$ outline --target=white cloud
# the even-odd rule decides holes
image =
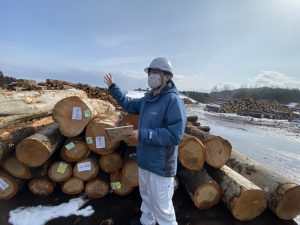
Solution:
[[[296,80],[296,79],[280,73],[281,72],[273,71],[262,71],[253,78],[248,79],[249,84],[256,87],[265,87],[263,86],[270,87],[291,88],[300,88],[300,80]]]

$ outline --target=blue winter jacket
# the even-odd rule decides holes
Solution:
[[[138,129],[139,139],[138,137],[137,154],[137,160],[139,167],[159,175],[167,177],[175,176],[177,168],[178,144],[181,142],[186,124],[186,116],[183,103],[173,82],[171,81],[160,93],[154,96],[151,92],[147,92],[144,97],[137,99],[132,99],[127,97],[116,84],[111,85],[109,92],[128,113],[135,114],[139,114]]]

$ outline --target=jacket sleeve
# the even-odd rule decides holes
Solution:
[[[110,93],[113,97],[128,113],[135,114],[139,114],[143,98],[137,99],[133,99],[126,97],[126,96],[121,90],[119,86],[115,84],[112,84],[108,89]]]
[[[172,146],[177,145],[181,142],[184,132],[186,124],[186,116],[182,100],[178,97],[173,97],[170,102],[167,108],[166,117],[166,122],[164,127],[151,129],[147,128],[139,129],[139,141],[143,143],[156,145],[167,146]]]

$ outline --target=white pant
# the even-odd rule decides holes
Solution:
[[[158,225],[177,225],[175,213],[172,201],[174,190],[174,177],[163,177],[148,171],[139,168],[139,188],[142,199],[141,212],[142,210],[141,223],[144,225],[155,225],[157,221]]]

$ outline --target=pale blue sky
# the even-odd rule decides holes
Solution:
[[[18,0],[0,0],[0,69],[4,74],[22,78],[43,80],[47,78],[60,79],[76,82],[84,82],[103,87],[103,75],[111,71],[117,83],[126,90],[141,87],[147,87],[146,75],[143,70],[155,56],[165,56],[171,59],[174,69],[174,80],[180,90],[210,90],[214,85],[238,87],[242,85],[250,87],[257,86],[278,86],[294,88],[300,88],[300,0],[294,0],[191,0],[187,1],[171,0],[112,0],[108,1],[74,0]]]

